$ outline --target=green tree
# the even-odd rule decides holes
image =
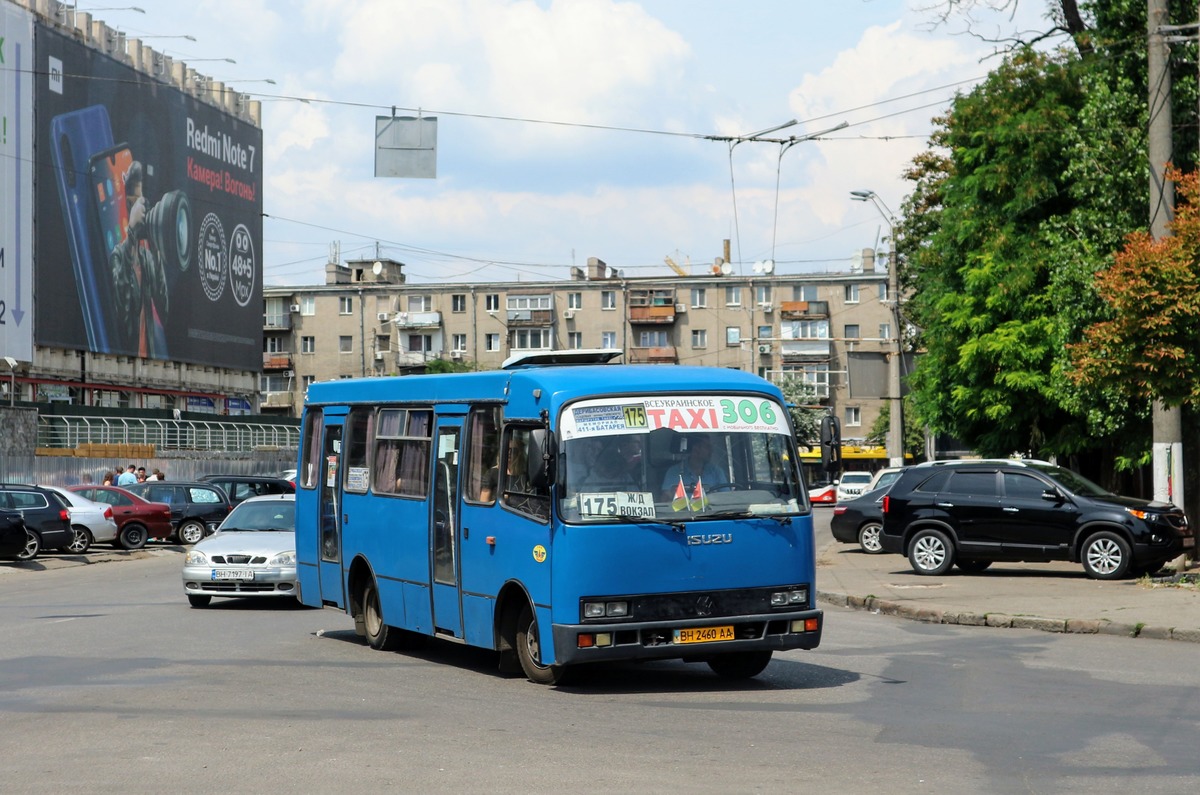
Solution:
[[[819,442],[821,418],[827,413],[826,409],[818,404],[815,388],[801,378],[789,376],[783,379],[779,385],[789,406],[788,410],[795,430],[796,439],[800,444],[816,446]]]

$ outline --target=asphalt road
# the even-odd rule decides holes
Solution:
[[[179,553],[150,558],[42,571],[0,570],[0,777],[4,791],[20,793],[363,792],[795,792],[816,788],[833,793],[1197,791],[1200,786],[1200,671],[1194,645],[925,624],[829,607],[824,642],[816,651],[783,653],[754,681],[730,684],[701,666],[672,662],[595,669],[569,688],[546,688],[496,674],[493,655],[440,642],[411,655],[371,651],[354,636],[349,618],[337,612],[228,599],[202,611],[188,607],[179,587]]]

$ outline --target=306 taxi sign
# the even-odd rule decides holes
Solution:
[[[667,395],[623,400],[603,399],[578,401],[564,413],[561,428],[562,438],[567,439],[615,433],[646,432],[664,428],[678,431],[695,432],[709,431],[759,433],[766,432],[788,434],[787,416],[782,406],[770,399],[731,395],[697,396],[671,396]]]

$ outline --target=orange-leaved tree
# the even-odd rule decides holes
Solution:
[[[1156,241],[1145,231],[1128,235],[1124,248],[1116,253],[1112,266],[1094,275],[1097,291],[1110,308],[1110,318],[1086,328],[1082,341],[1069,347],[1076,370],[1070,375],[1076,382],[1137,398],[1154,398],[1172,406],[1195,403],[1200,396],[1200,176],[1195,172],[1185,175],[1171,169],[1167,175],[1176,185],[1179,202],[1171,229],[1173,234]]]

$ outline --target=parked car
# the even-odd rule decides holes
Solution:
[[[151,502],[121,487],[111,486],[79,485],[69,487],[70,491],[77,493],[88,499],[111,506],[119,531],[113,547],[131,550],[142,548],[148,540],[155,539],[165,540],[171,537],[174,531],[172,526],[170,505],[159,502]]]
[[[65,550],[77,554],[86,553],[94,543],[115,544],[118,533],[118,529],[111,506],[95,502],[81,495],[56,486],[42,486],[57,493],[68,506],[73,535],[73,539]]]
[[[867,492],[854,499],[839,503],[834,507],[831,522],[831,531],[835,540],[845,543],[858,543],[861,549],[868,554],[878,554],[884,551],[880,543],[880,535],[882,527],[882,500],[888,489],[885,488]]]
[[[129,485],[125,488],[132,493],[150,501],[166,503],[170,508],[174,538],[185,544],[194,544],[215,530],[233,508],[225,492],[215,484],[203,482],[169,482],[146,482]]]
[[[837,503],[848,501],[861,495],[872,480],[872,473],[864,471],[848,471],[843,473],[839,479],[835,481],[836,486],[835,499]]]
[[[902,467],[885,467],[875,472],[871,481],[864,490],[864,493],[888,487],[898,478],[903,469]]]
[[[19,512],[10,510],[0,510],[0,558],[16,558],[22,554],[26,548],[28,532],[24,520]]]
[[[906,468],[882,500],[883,532],[880,538],[885,551],[906,555],[918,574],[942,575],[955,565],[967,572],[981,571],[997,561],[1041,562],[1063,560],[1081,563],[1088,577],[1109,580],[1156,571],[1167,561],[1195,547],[1195,537],[1184,512],[1175,505],[1115,495],[1074,472],[1046,462],[1026,460],[938,461]]]
[[[293,482],[280,477],[239,475],[212,474],[200,476],[200,481],[216,484],[222,488],[234,506],[251,497],[275,494],[294,494],[295,486]]]
[[[66,549],[74,539],[67,503],[56,492],[33,485],[0,484],[0,508],[16,511],[21,515],[27,530],[25,549],[16,556],[20,560],[32,560],[44,549]]]
[[[182,572],[184,591],[192,607],[206,607],[213,597],[296,597],[295,494],[251,497],[240,503],[221,524],[216,533],[193,546],[186,554]]]

